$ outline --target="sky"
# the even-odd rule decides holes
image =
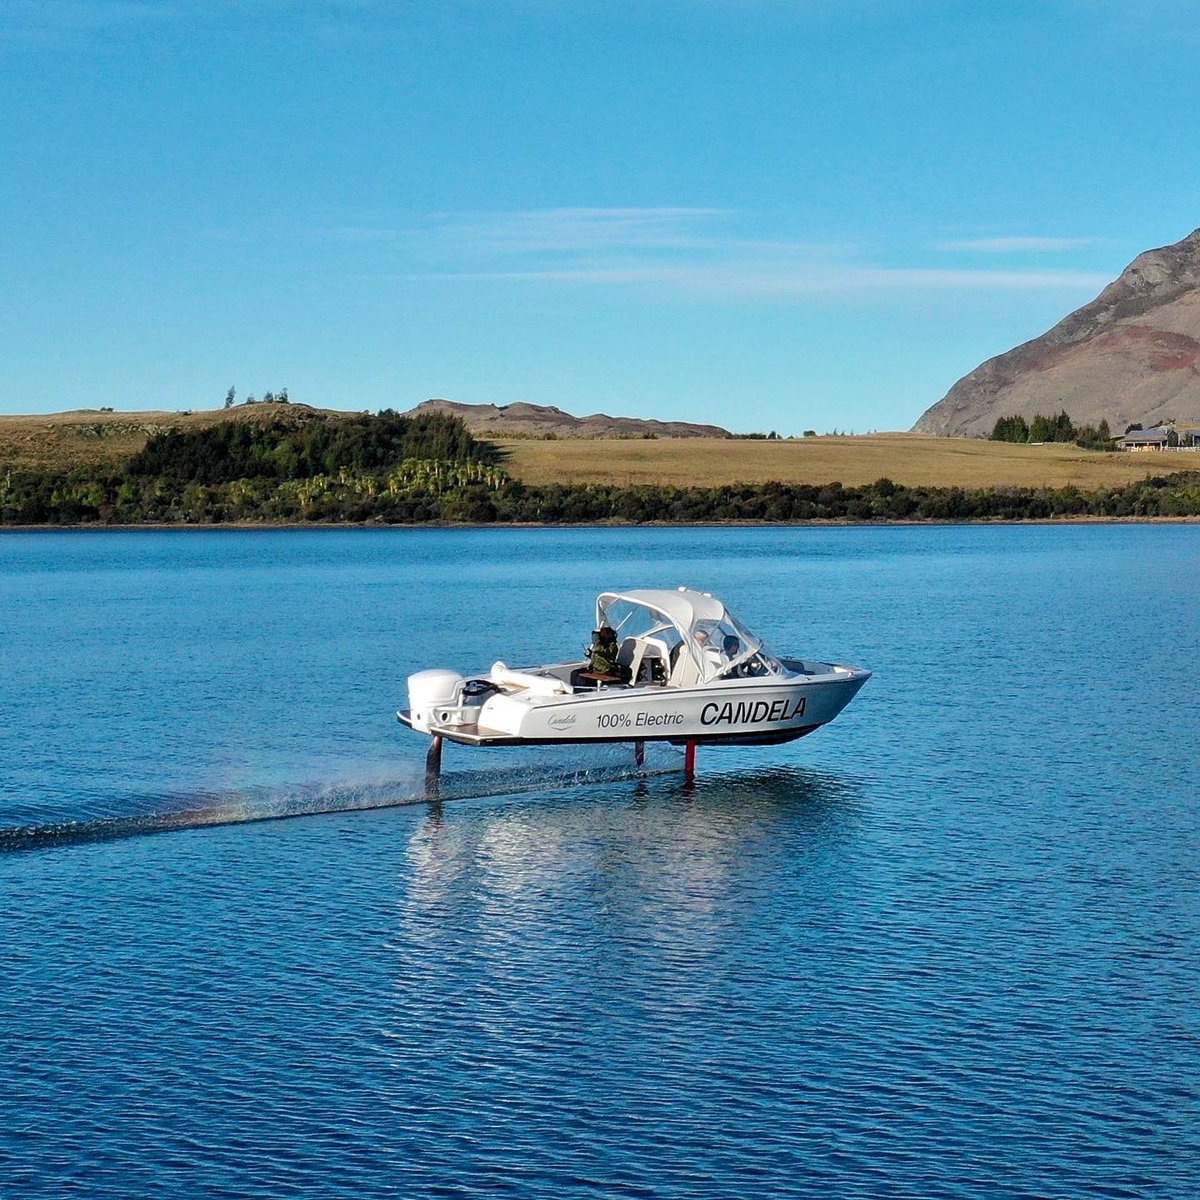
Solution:
[[[607,0],[0,0],[0,414],[95,408],[188,410],[219,407],[231,385],[241,398],[287,388],[292,400],[346,410],[406,409],[430,397],[714,423],[742,432],[903,430],[978,363],[1040,333],[1093,296],[1141,251],[1181,239],[1200,224],[1200,29],[1191,0],[990,0]]]

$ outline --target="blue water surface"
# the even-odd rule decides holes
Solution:
[[[24,533],[0,536],[0,1195],[16,1197],[1193,1197],[1200,1171],[1200,706],[1197,702],[1200,527],[1190,526]],[[784,748],[701,748],[695,786],[684,783],[677,750],[656,746],[640,773],[626,748],[447,749],[444,803],[420,802],[424,743],[394,721],[411,670],[574,656],[589,636],[595,594],[610,587],[679,585],[715,591],[776,651],[870,666],[877,674],[835,724]]]

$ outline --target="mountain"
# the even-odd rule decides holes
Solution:
[[[1148,426],[1171,419],[1187,421],[1200,417],[1200,228],[1177,243],[1140,254],[1096,299],[1069,315],[1043,335],[991,359],[958,381],[943,399],[925,411],[912,431],[941,435],[987,436],[1001,416],[1018,415],[1030,419],[1037,413],[1053,415],[1065,409],[1076,425],[1097,424],[1103,417],[1117,433],[1135,421]]]
[[[731,436],[730,432],[718,426],[677,422],[669,422],[594,414],[580,419],[556,407],[517,402],[506,406],[466,404],[442,399],[430,399],[413,408],[408,415],[438,411],[461,417],[473,435],[498,437],[519,436],[542,438],[548,436],[578,438],[637,438],[651,436],[666,438],[726,438]]]

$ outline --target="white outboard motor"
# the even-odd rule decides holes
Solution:
[[[459,705],[464,677],[455,671],[447,669],[428,669],[409,676],[407,680],[410,716],[413,728],[421,732],[431,733],[431,725],[448,723],[442,713],[448,710],[457,712]]]

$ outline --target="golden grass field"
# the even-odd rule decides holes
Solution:
[[[1184,451],[1108,454],[1083,451],[1071,445],[1026,446],[971,439],[881,434],[857,437],[825,437],[777,441],[730,439],[560,439],[556,440],[496,439],[511,474],[528,484],[561,483],[659,484],[706,486],[774,481],[820,484],[838,481],[850,487],[886,477],[905,485],[981,487],[1076,485],[1084,489],[1124,483],[1150,475],[1200,468],[1200,453]],[[26,467],[119,466],[154,434],[172,428],[202,428],[225,420],[259,420],[278,415],[303,420],[303,406],[260,405],[191,413],[78,411],[36,416],[0,416],[0,469]]]
[[[775,481],[816,484],[838,481],[848,486],[870,483],[884,476],[908,486],[1077,486],[1084,489],[1127,483],[1150,475],[1200,468],[1200,453],[1185,451],[1110,454],[1080,450],[1073,445],[1053,444],[1029,446],[962,438],[941,438],[901,434],[878,434],[868,436],[815,438],[778,441],[707,439],[607,440],[496,440],[507,455],[506,467],[512,475],[529,484],[566,483],[660,484],[707,486]]]

